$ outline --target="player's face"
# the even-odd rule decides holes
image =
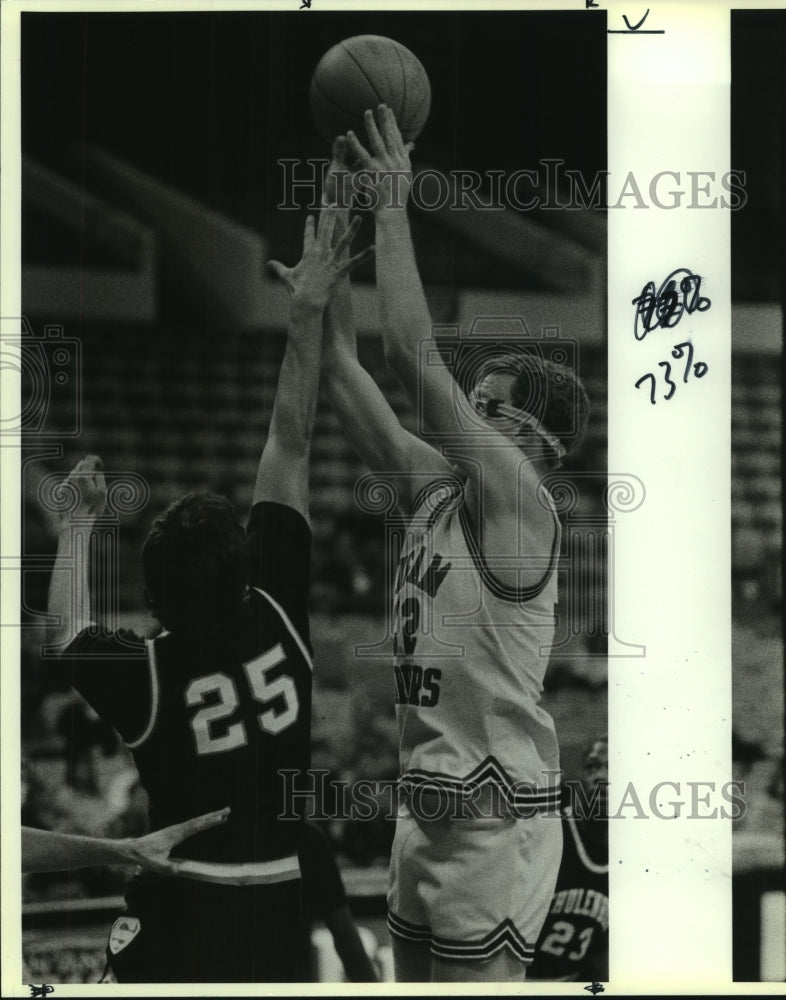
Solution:
[[[533,457],[540,457],[544,452],[542,443],[535,437],[531,435],[522,436],[522,427],[527,419],[522,410],[513,403],[512,396],[517,376],[502,370],[490,372],[478,381],[469,398],[474,408],[494,430],[514,441],[517,446]]]
[[[586,793],[591,796],[599,785],[599,800],[605,804],[606,798],[606,785],[608,781],[608,748],[605,740],[598,740],[591,745],[585,754],[582,763],[581,781]]]
[[[511,394],[515,379],[513,375],[500,371],[496,371],[488,374],[476,384],[470,398],[473,405],[478,413],[497,429],[504,432],[505,426],[511,423],[510,415],[498,411],[498,407],[512,407]]]

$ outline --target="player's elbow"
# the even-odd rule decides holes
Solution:
[[[282,463],[290,463],[300,469],[308,465],[312,435],[312,425],[302,426],[294,424],[282,429],[278,428],[270,436],[264,450],[263,456],[271,458],[270,464],[274,469],[283,467]]]
[[[417,349],[411,344],[404,340],[386,338],[384,345],[384,356],[387,367],[406,383],[408,377],[417,373]]]
[[[46,649],[47,658],[52,658],[59,659],[66,648],[78,633],[76,627],[70,623],[66,622],[55,625],[48,625],[45,630],[44,635],[44,642]]]
[[[336,337],[331,339],[326,339],[323,348],[321,363],[321,371],[322,379],[341,381],[345,380],[349,371],[354,367],[360,367],[356,347],[345,339]]]
[[[56,656],[59,652],[73,636],[73,626],[70,614],[63,608],[62,604],[50,597],[47,606],[47,616],[49,620],[43,626],[43,636],[45,644]]]

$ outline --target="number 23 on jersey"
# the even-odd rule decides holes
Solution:
[[[557,957],[561,957],[572,943],[577,930],[573,924],[567,921],[557,921],[553,924],[552,931],[544,940],[540,946],[541,950]],[[568,953],[567,958],[573,961],[580,961],[586,953],[592,938],[594,928],[588,926],[578,934],[578,940],[575,948]]]

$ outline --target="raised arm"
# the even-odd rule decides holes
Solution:
[[[293,269],[275,261],[270,262],[271,270],[284,282],[292,297],[286,350],[280,373],[268,436],[259,464],[253,502],[272,501],[291,507],[308,519],[308,463],[317,397],[323,332],[323,313],[337,281],[371,255],[371,248],[351,257],[344,253],[357,232],[359,219],[332,246],[332,238],[336,220],[336,209],[322,208],[317,225],[312,215],[306,221],[302,259]]]
[[[438,451],[402,427],[395,413],[371,375],[365,370],[358,360],[356,331],[352,306],[350,282],[347,274],[338,282],[325,314],[324,328],[323,385],[329,402],[340,422],[343,432],[364,463],[374,472],[395,474],[397,491],[402,507],[409,509],[414,496],[429,478],[437,478],[452,474],[452,466]],[[336,140],[326,186],[331,197],[335,197],[335,173],[347,170],[345,159],[345,140],[341,137]],[[341,209],[338,214],[335,233],[340,234],[347,225],[348,209]]]
[[[431,352],[428,365],[420,366],[421,344],[433,339],[431,318],[417,266],[406,207],[411,184],[410,143],[404,143],[392,111],[383,104],[378,110],[379,126],[371,111],[366,112],[364,122],[371,150],[366,150],[351,131],[346,137],[351,151],[368,176],[375,202],[377,278],[387,363],[399,378],[413,403],[420,406],[430,432],[455,442],[465,429],[457,411],[457,403],[468,405],[452,375],[435,350]],[[514,441],[489,426],[483,430],[483,447],[456,449],[454,461],[469,482],[470,511],[479,528],[482,524],[486,553],[548,555],[554,535],[554,518],[538,499],[539,472]],[[520,577],[516,570],[504,576],[526,583],[540,576],[540,570],[524,571]]]
[[[91,622],[91,610],[88,549],[95,520],[103,514],[106,504],[106,488],[101,459],[93,454],[77,462],[60,489],[66,494],[73,494],[73,503],[68,504],[68,511],[59,517],[57,554],[48,592],[48,615],[55,620],[48,630],[48,643],[62,648]],[[85,551],[79,552],[72,551],[72,545],[82,542]],[[80,527],[79,539],[75,539],[72,524]]]

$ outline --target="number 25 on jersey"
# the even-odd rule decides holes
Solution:
[[[216,725],[223,720],[229,720],[239,707],[240,702],[235,680],[224,672],[215,672],[192,679],[184,693],[186,704],[190,707],[203,706],[191,717],[190,724],[195,740],[197,754],[204,755],[229,751],[247,745],[248,739],[245,725],[242,718],[222,726]],[[243,664],[244,674],[253,699],[260,704],[270,706],[258,713],[257,720],[262,731],[273,736],[278,735],[296,722],[299,710],[299,702],[294,681],[290,676],[282,675],[269,679],[269,673],[287,659],[280,643],[261,655]],[[274,707],[269,703],[278,698],[283,707]]]

